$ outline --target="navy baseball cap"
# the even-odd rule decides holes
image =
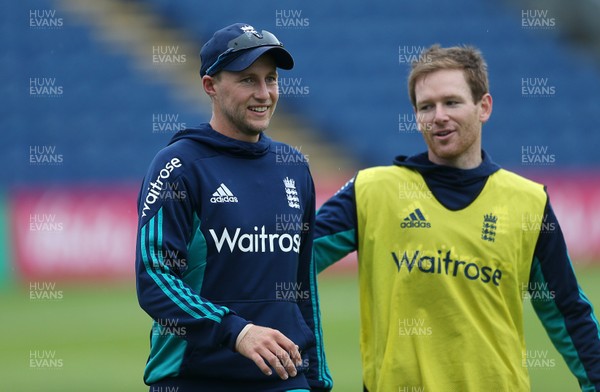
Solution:
[[[201,62],[200,76],[207,75],[211,76],[222,70],[238,72],[247,68],[262,55],[267,52],[273,55],[277,67],[288,70],[293,68],[294,62],[292,57],[279,40],[271,33],[265,30],[259,32],[249,24],[236,23],[215,32],[212,38],[205,43],[200,52]]]

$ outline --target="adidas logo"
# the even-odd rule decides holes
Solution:
[[[401,228],[430,228],[431,224],[427,220],[419,208],[417,208],[405,218],[401,224]]]
[[[238,203],[238,199],[233,194],[222,182],[210,199],[210,203]]]

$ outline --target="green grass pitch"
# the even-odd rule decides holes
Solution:
[[[62,293],[58,299],[31,299],[29,287],[7,288],[0,291],[0,308],[3,312],[0,339],[0,391],[22,392],[35,391],[105,391],[148,391],[142,382],[142,374],[148,351],[150,320],[138,307],[133,284],[72,286],[57,282],[54,291]],[[362,391],[358,336],[358,293],[356,276],[323,275],[319,279],[326,353],[334,379],[336,392]],[[544,354],[546,361],[531,369],[532,391],[555,392],[579,391],[576,380],[571,376],[562,359],[552,346],[529,304],[527,304],[525,321],[528,349]],[[596,308],[600,308],[600,269],[578,269],[578,276],[582,287]]]

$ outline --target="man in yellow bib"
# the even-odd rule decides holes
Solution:
[[[591,305],[577,283],[562,233],[543,186],[501,168],[481,148],[481,128],[492,114],[492,99],[488,87],[487,66],[479,51],[471,47],[442,48],[436,45],[428,49],[412,67],[408,83],[410,96],[420,130],[427,145],[427,153],[409,157],[397,156],[394,165],[361,170],[318,211],[314,250],[319,270],[323,270],[348,253],[358,249],[361,326],[360,340],[365,392],[409,391],[446,392],[513,392],[530,390],[523,325],[523,299],[528,296],[554,344],[579,382],[582,391],[600,391],[600,350],[599,327]]]

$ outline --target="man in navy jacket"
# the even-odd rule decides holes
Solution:
[[[250,25],[238,23],[217,31],[201,50],[203,88],[212,100],[212,116],[209,123],[178,132],[153,160],[143,183],[138,202],[139,220],[136,259],[137,292],[140,305],[153,319],[150,353],[143,379],[151,388],[170,387],[183,391],[329,391],[333,385],[324,356],[315,267],[312,256],[315,196],[311,174],[304,156],[287,145],[273,141],[263,133],[267,129],[278,99],[277,68],[292,69],[294,60],[274,35],[266,31],[259,32]]]

